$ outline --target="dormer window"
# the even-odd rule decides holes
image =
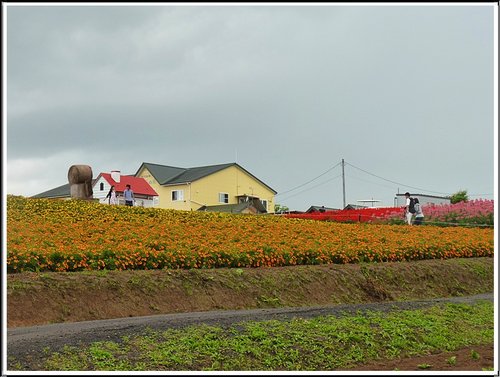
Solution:
[[[103,191],[104,189],[104,183],[101,182],[100,185],[100,191]]]

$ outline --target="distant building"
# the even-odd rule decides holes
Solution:
[[[312,206],[304,212],[307,213],[312,213],[330,211],[336,211],[340,209],[321,206]]]
[[[246,202],[260,201],[266,213],[274,213],[274,197],[277,192],[237,163],[231,163],[198,167],[186,168],[175,167],[143,162],[134,176],[143,178],[159,193],[159,208],[165,208],[183,210],[216,210],[230,212],[244,207]],[[261,211],[261,206],[257,205],[257,210]],[[233,207],[223,207],[229,205]]]
[[[421,205],[432,204],[437,204],[435,205],[444,204],[451,204],[451,197],[437,196],[422,194],[412,193],[410,192],[412,198],[418,198]],[[400,194],[396,194],[395,201],[397,207],[401,207],[405,205],[406,201],[404,193]]]
[[[147,183],[145,179],[127,175],[122,175],[117,170],[110,173],[100,173],[97,178],[93,179],[92,185],[93,195],[93,199],[97,200],[101,203],[107,203],[105,198],[110,189],[111,185],[114,185],[118,201],[118,204],[124,204],[123,193],[127,184],[130,184],[131,188],[134,193],[135,201],[135,206],[150,207],[158,206],[158,195],[154,189]],[[70,187],[69,183],[33,196],[33,198],[71,199]]]
[[[32,196],[32,198],[43,198],[58,199],[67,200],[71,199],[70,186],[71,185],[68,183],[57,187],[43,192]],[[95,180],[92,181],[95,182]]]
[[[358,209],[369,208],[366,206],[353,204],[349,204],[343,209],[346,210],[354,210]]]
[[[267,210],[259,199],[254,198],[247,201],[235,204],[228,204],[208,206],[203,206],[198,209],[198,211],[217,212],[235,213],[244,214],[262,214],[267,213]]]
[[[129,175],[121,175],[119,171],[114,171],[110,173],[100,173],[98,177],[95,180],[93,186],[93,197],[102,203],[107,204],[106,196],[108,193],[112,185],[114,185],[118,201],[118,204],[125,204],[123,193],[126,189],[126,185],[130,185],[131,189],[134,193],[135,203],[136,206],[147,207],[157,207],[159,202],[158,194],[149,184],[145,179]]]

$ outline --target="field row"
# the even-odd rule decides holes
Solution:
[[[438,205],[430,204],[426,204],[421,207],[425,218],[424,224],[443,225],[443,226],[458,225],[493,226],[494,222],[494,200],[477,199],[466,202],[461,202],[454,204],[442,204]],[[404,210],[400,207],[386,207],[382,208],[365,208],[349,210],[341,210],[318,212],[303,214],[288,214],[284,217],[326,221],[349,222],[390,223],[404,223]]]
[[[148,208],[101,205],[97,203],[78,201],[59,201],[7,196],[7,272],[36,271],[71,271],[101,269],[211,268],[224,267],[252,267],[333,263],[353,263],[445,258],[494,256],[494,229],[424,227],[393,225],[359,224],[346,224],[282,218],[278,216],[232,215],[231,214],[190,212]]]

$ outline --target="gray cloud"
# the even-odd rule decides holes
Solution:
[[[342,159],[387,179],[433,191],[450,193],[466,187],[470,193],[493,193],[493,7],[475,6],[171,6],[7,6],[7,81],[7,165],[19,166],[49,158],[52,164],[62,155],[67,160],[71,153],[90,162],[102,172],[117,168],[133,174],[143,161],[188,167],[228,162],[236,160],[279,192],[286,191],[321,174]],[[303,189],[328,181],[301,194],[292,191],[282,203],[301,210],[313,205],[342,206],[342,192],[338,168]],[[348,202],[375,196],[389,206],[398,186],[347,167]],[[64,183],[55,178],[39,190],[20,181],[20,176],[8,175],[8,189],[29,196]],[[65,169],[69,161],[61,161],[58,169]]]

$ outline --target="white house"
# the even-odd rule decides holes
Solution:
[[[437,204],[435,205],[444,204],[451,204],[451,197],[436,196],[423,194],[412,193],[410,192],[412,198],[418,198],[421,205],[432,204]],[[406,200],[404,193],[397,193],[395,199],[395,206],[400,207],[405,206]]]
[[[93,183],[93,199],[99,199],[100,204],[101,203],[107,204],[109,202],[105,199],[112,185],[114,185],[119,204],[124,204],[123,193],[127,185],[129,185],[134,194],[136,206],[149,207],[155,207],[159,204],[158,193],[149,185],[145,179],[133,176],[121,175],[119,171],[113,171],[110,173],[100,173]]]
[[[113,171],[110,173],[100,173],[97,178],[93,179],[92,188],[93,193],[92,198],[99,201],[100,203],[107,204],[108,202],[105,198],[113,184],[115,187],[118,203],[124,205],[123,192],[128,183],[134,193],[136,206],[149,207],[157,207],[159,203],[159,198],[158,194],[145,179],[133,176],[123,175],[118,171]],[[33,196],[35,198],[71,199],[70,184],[65,184],[58,187]]]

